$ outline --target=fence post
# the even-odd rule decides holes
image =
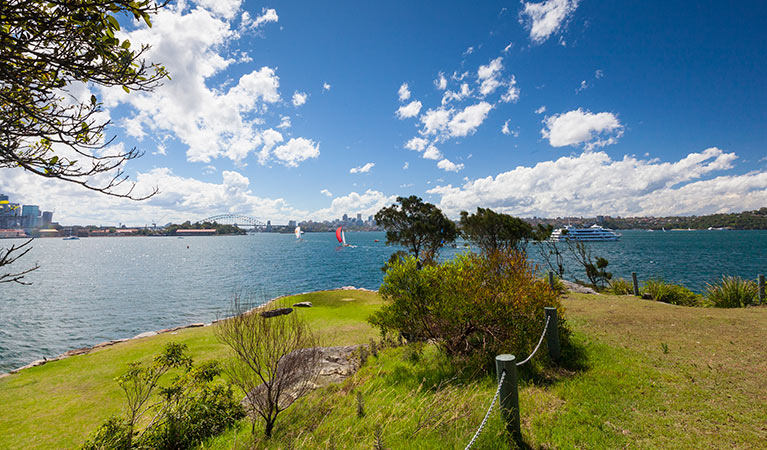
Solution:
[[[548,279],[550,286],[552,290],[555,290],[554,280],[554,276],[553,271],[549,271],[548,274]]]
[[[765,275],[763,274],[759,274],[758,278],[759,296],[759,304],[764,305],[765,303]]]
[[[553,307],[545,307],[545,317],[549,320],[549,324],[546,333],[547,345],[551,359],[555,362],[559,362],[560,356],[560,345],[558,331],[557,309]]]
[[[639,292],[638,281],[636,272],[632,272],[633,290],[634,296],[639,296]]]
[[[500,382],[501,376],[504,371],[506,373],[504,381],[501,385],[499,394],[500,400],[501,413],[506,423],[506,427],[508,431],[517,444],[521,444],[522,440],[521,431],[518,392],[518,381],[516,363],[516,359],[514,355],[506,354],[496,356],[496,362],[497,382]]]

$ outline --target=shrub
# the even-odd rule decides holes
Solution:
[[[704,306],[703,297],[680,285],[668,283],[661,278],[647,280],[642,288],[642,293],[649,293],[654,300],[667,303],[684,306]]]
[[[745,280],[739,277],[723,276],[720,282],[713,285],[707,284],[705,296],[712,306],[726,308],[743,307],[756,304],[758,301],[758,285],[753,281],[749,280]]]
[[[629,281],[621,278],[615,280],[611,280],[609,285],[608,292],[615,295],[633,295],[633,283]]]
[[[245,415],[240,403],[234,400],[230,386],[212,383],[220,373],[220,368],[214,360],[194,368],[191,358],[185,355],[186,345],[170,343],[151,365],[145,367],[139,363],[131,363],[129,371],[117,379],[128,401],[126,418],[112,416],[102,425],[81,448],[89,450],[104,449],[124,450],[149,448],[156,449],[184,449],[193,448],[207,438],[219,434],[229,428]],[[182,373],[175,376],[167,386],[161,386],[158,380],[172,369],[182,369]],[[139,429],[139,424],[145,424],[143,428]]]
[[[510,248],[502,251],[481,255],[471,253],[457,256],[454,260],[437,265],[419,268],[416,259],[411,257],[390,267],[379,290],[385,302],[384,306],[368,320],[384,332],[398,331],[411,341],[431,340],[450,357],[472,365],[489,367],[496,354],[505,353],[528,356],[537,342],[545,324],[543,306],[560,307],[559,317],[563,317],[557,294],[548,287],[548,282],[537,278],[523,254]],[[569,335],[560,320],[560,335],[564,341]]]

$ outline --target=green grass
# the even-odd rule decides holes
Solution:
[[[767,308],[721,309],[690,308],[620,296],[573,294],[564,300],[574,339],[587,355],[588,366],[579,370],[553,369],[523,378],[520,394],[523,438],[534,449],[568,448],[591,449],[635,448],[648,449],[697,449],[704,443],[707,448],[762,449],[767,441],[767,346]],[[356,375],[342,383],[323,388],[298,401],[278,418],[274,439],[253,441],[248,423],[205,444],[204,449],[261,448],[373,448],[377,432],[387,449],[463,449],[482,419],[496,386],[492,376],[471,380],[456,373],[432,347],[426,347],[420,359],[404,346],[378,352]],[[108,413],[119,412],[122,399],[111,378],[120,373],[128,361],[152,356],[170,337],[186,342],[198,360],[223,355],[207,327],[122,344],[98,352],[42,366],[0,380],[0,448],[67,448],[76,446]],[[376,295],[357,291],[334,291],[284,300],[312,300],[317,307],[300,311],[330,343],[366,343],[376,334],[363,320],[381,302]],[[475,449],[508,448],[508,439],[498,412],[494,411]],[[357,417],[357,393],[362,392],[365,416]],[[85,368],[103,367],[92,374]]]
[[[126,370],[128,363],[136,361],[149,362],[170,340],[187,344],[191,356],[198,362],[225,357],[227,350],[215,340],[211,327],[180,330],[173,334],[168,333],[126,342],[85,354],[49,363],[0,379],[0,449],[75,448],[109,415],[122,413],[123,395],[114,379]],[[318,331],[323,341],[329,345],[351,344],[357,342],[367,342],[374,332],[364,319],[381,303],[377,294],[363,291],[329,291],[301,295],[283,299],[276,306],[288,305],[301,301],[312,301],[316,307],[295,309]]]

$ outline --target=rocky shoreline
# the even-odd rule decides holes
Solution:
[[[26,369],[78,355],[86,354],[92,351],[112,346],[124,342],[166,333],[171,333],[190,328],[195,328],[209,326],[217,322],[218,320],[207,323],[195,323],[153,331],[144,332],[130,338],[117,339],[103,342],[89,347],[85,347],[69,350],[55,357],[39,359],[9,372],[0,374],[0,378],[6,377]],[[280,296],[273,298],[262,304],[252,309],[248,312],[264,309],[274,302],[283,298],[308,294],[321,291],[309,291],[300,293]],[[343,286],[343,287],[328,290],[328,291],[349,290],[358,290],[370,292],[378,292],[364,288],[357,288],[353,286]]]

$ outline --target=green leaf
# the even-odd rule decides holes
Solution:
[[[120,30],[120,26],[118,21],[112,16],[107,14],[106,19],[115,31],[116,30]]]
[[[122,86],[123,90],[127,93],[130,93],[130,89],[126,86]]]

